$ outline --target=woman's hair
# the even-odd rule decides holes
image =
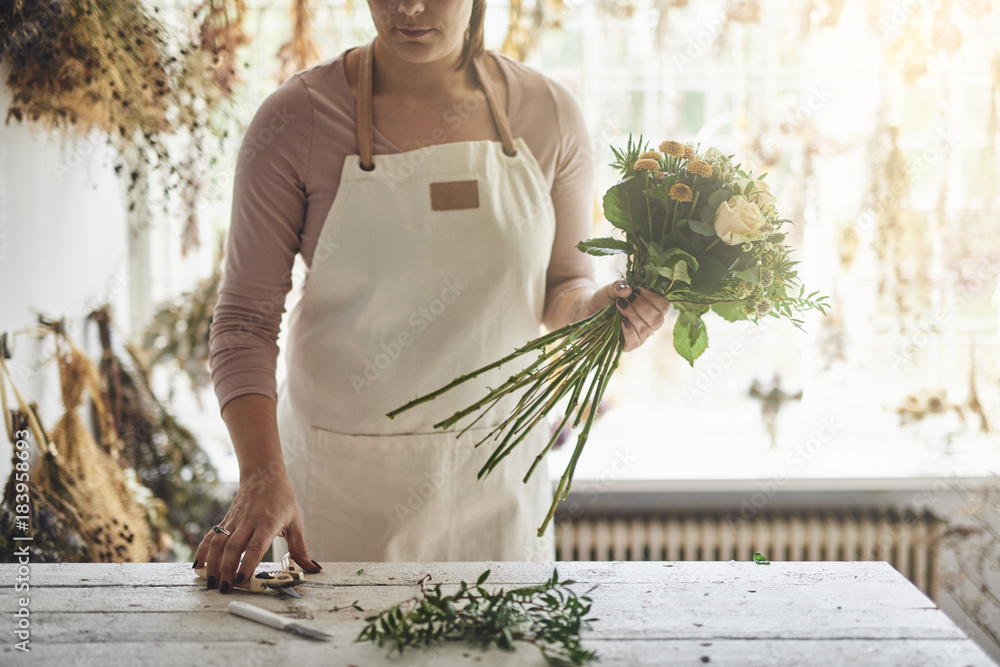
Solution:
[[[473,4],[470,21],[466,35],[461,60],[458,67],[459,70],[464,69],[472,60],[480,55],[484,52],[484,17],[486,0],[473,0]]]

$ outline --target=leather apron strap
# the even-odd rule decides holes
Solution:
[[[373,170],[373,111],[372,94],[374,41],[362,46],[359,61],[357,100],[357,119],[356,128],[361,168],[367,171]],[[493,84],[482,62],[483,54],[472,61],[481,84],[503,145],[505,154],[512,157],[517,154],[509,122],[505,112],[499,104]]]
[[[485,54],[481,54],[473,63],[482,86],[503,144],[505,154],[512,157],[516,155],[516,151],[509,122],[505,112],[497,100],[495,89],[482,61]]]
[[[360,165],[363,170],[370,171],[374,169],[372,128],[373,124],[372,79],[374,41],[362,47],[359,62],[357,101],[357,119],[356,128],[360,159]]]

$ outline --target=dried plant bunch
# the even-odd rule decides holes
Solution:
[[[13,96],[5,121],[28,122],[67,136],[87,138],[95,131],[105,135],[120,156],[115,170],[126,179],[131,211],[142,205],[147,191],[146,177],[156,170],[165,193],[180,187],[201,189],[200,167],[213,164],[224,140],[237,128],[230,107],[238,75],[236,50],[249,41],[241,29],[245,8],[242,0],[207,0],[183,16],[189,30],[168,29],[157,8],[138,0],[39,0],[24,4],[23,0],[0,0],[0,61],[9,60],[13,68],[6,82]],[[193,221],[196,196],[182,200]],[[198,241],[194,235],[185,250]]]
[[[50,446],[33,471],[35,482],[45,498],[58,498],[64,516],[72,518],[72,525],[87,544],[82,554],[88,562],[148,562],[154,554],[147,514],[125,472],[117,460],[120,445],[109,410],[101,395],[99,374],[86,355],[66,339],[66,350],[59,346],[57,356],[65,412],[49,434]],[[111,446],[108,452],[94,440],[79,413],[85,389],[98,410],[98,422],[102,442]]]
[[[133,469],[137,478],[151,493],[150,501],[160,508],[151,524],[158,552],[163,555],[183,556],[187,549],[194,549],[213,522],[208,519],[224,511],[215,468],[193,433],[182,425],[152,390],[150,363],[144,353],[129,342],[114,324],[109,308],[105,306],[89,315],[97,324],[103,353],[99,368],[102,390],[120,440],[121,466]],[[115,352],[124,346],[126,355]]]

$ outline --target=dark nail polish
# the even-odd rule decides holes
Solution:
[[[216,586],[216,580],[214,576],[208,576],[207,581],[207,590],[211,590],[215,588]]]
[[[629,302],[626,298],[622,297],[618,297],[616,302],[617,302],[618,307],[622,308],[623,309],[627,308],[629,306]]]
[[[192,567],[192,569],[197,569],[198,561],[197,557],[193,562]]]
[[[634,292],[628,296],[627,299],[628,303],[633,303],[636,299],[638,296],[638,294]]]
[[[236,584],[238,584],[242,583],[245,577],[245,573],[240,572],[238,574],[237,572],[234,582]]]
[[[630,320],[626,317],[627,318],[623,318],[623,322],[625,327],[627,328],[631,328],[632,324],[631,326]]]
[[[230,590],[230,586],[229,582],[223,581],[220,586],[220,593],[224,594],[229,592]]]
[[[313,565],[319,570],[322,570],[322,566],[317,562],[318,561],[312,560]]]
[[[632,295],[637,295],[641,294],[641,289],[638,287],[633,287],[632,290]]]

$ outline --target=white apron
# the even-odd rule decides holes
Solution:
[[[371,94],[372,44],[362,48],[358,81],[358,154],[346,157],[338,193],[326,218],[300,300],[290,314],[286,351],[287,375],[278,392],[278,422],[284,457],[303,516],[305,538],[312,556],[319,561],[409,561],[554,560],[552,526],[540,539],[536,534],[553,497],[548,469],[543,460],[526,485],[522,479],[549,437],[544,420],[488,477],[477,481],[477,473],[496,445],[491,441],[472,448],[512,408],[517,396],[502,402],[462,437],[431,426],[475,401],[530,361],[500,369],[389,420],[384,414],[510,352],[538,334],[545,300],[545,276],[555,232],[555,217],[545,178],[523,139],[515,140],[480,61],[475,65],[503,142],[460,142],[372,158]],[[276,558],[288,548],[280,537],[275,544]]]

